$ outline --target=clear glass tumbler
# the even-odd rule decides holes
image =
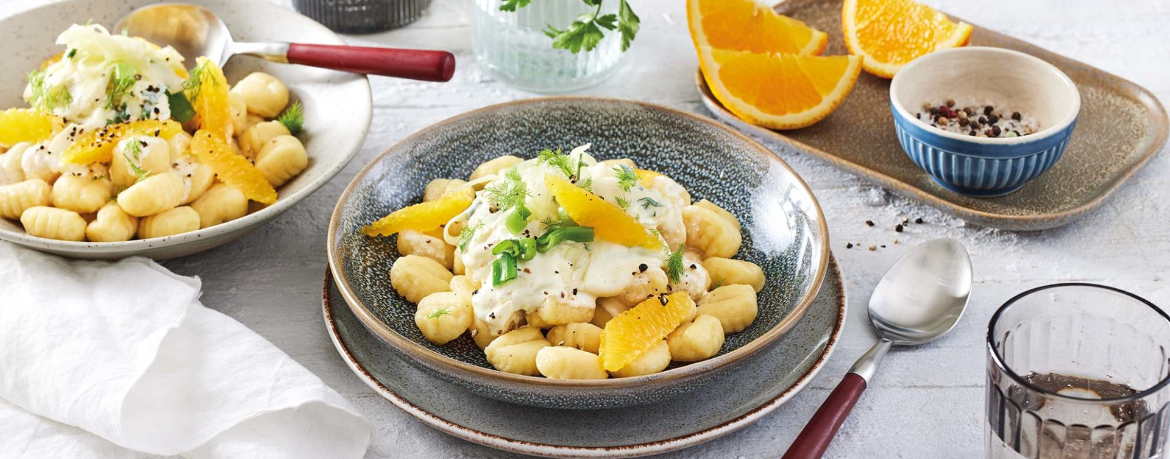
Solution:
[[[616,31],[606,31],[605,36],[592,51],[580,50],[576,55],[567,50],[552,48],[553,40],[542,31],[549,25],[562,29],[568,26],[582,14],[593,15],[596,9],[579,0],[536,0],[514,12],[499,10],[503,0],[473,0],[473,50],[481,66],[495,77],[513,86],[529,91],[547,93],[567,92],[591,86],[611,76],[617,69],[622,57],[620,34]],[[602,1],[599,15],[616,14],[620,4],[616,0]]]
[[[1056,284],[1027,291],[1006,302],[991,318],[988,333],[988,369],[985,438],[988,458],[1071,459],[1141,459],[1162,457],[1170,422],[1170,364],[1170,318],[1153,304],[1132,294],[1109,287],[1090,284]]]

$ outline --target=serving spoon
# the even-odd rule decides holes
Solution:
[[[920,345],[936,339],[951,330],[960,318],[968,302],[973,276],[970,258],[963,246],[950,239],[938,239],[920,245],[898,260],[883,277],[872,294],[868,308],[869,318],[880,340],[858,360],[813,416],[785,454],[782,459],[812,459],[821,458],[834,436],[873,377],[881,361],[892,345]]]
[[[221,68],[233,55],[241,54],[258,57],[275,62],[297,64],[343,71],[428,81],[445,82],[451,80],[455,67],[455,58],[450,52],[442,51],[289,43],[249,43],[233,41],[226,24],[212,11],[199,6],[175,3],[145,6],[132,11],[117,22],[113,30],[126,30],[129,35],[140,37],[161,46],[170,45],[189,61],[204,55]]]

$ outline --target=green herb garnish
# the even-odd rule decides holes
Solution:
[[[661,203],[660,203],[652,198],[647,196],[639,199],[638,201],[641,203],[643,208],[647,209],[651,207],[662,207]]]
[[[537,165],[547,165],[555,168],[561,171],[565,176],[571,180],[575,179],[579,165],[574,165],[570,156],[564,154],[560,148],[555,151],[546,148],[538,153],[537,160]]]
[[[459,242],[458,246],[461,251],[466,251],[467,247],[474,235],[476,231],[484,226],[483,222],[480,222],[473,226],[466,226],[460,231],[459,238]]]
[[[293,101],[276,120],[289,130],[292,135],[297,135],[302,131],[303,125],[303,105],[298,101]]]
[[[592,192],[593,178],[589,178],[584,181],[578,184],[579,187],[587,191]]]
[[[594,241],[594,232],[593,228],[576,226],[567,226],[548,231],[536,240],[537,251],[543,253],[555,246],[565,241],[569,241],[586,243]]]
[[[612,31],[616,29],[621,35],[621,50],[626,52],[640,28],[640,19],[633,11],[625,0],[619,0],[619,14],[600,15],[603,0],[581,0],[587,5],[595,8],[593,12],[581,15],[564,29],[559,29],[548,23],[543,32],[552,39],[554,48],[567,50],[575,54],[583,49],[587,52],[592,51],[605,36],[605,30]],[[499,10],[513,12],[530,4],[532,0],[504,0]]]
[[[210,60],[204,60],[190,71],[187,79],[183,83],[182,87],[189,101],[194,102],[198,99],[203,79],[210,68],[211,63]],[[215,83],[215,78],[211,79]]]
[[[447,307],[442,307],[427,316],[428,319],[438,319],[443,316],[452,314]]]
[[[630,191],[639,179],[633,169],[623,164],[614,167],[613,169],[617,175],[618,181],[618,186],[624,191]]]
[[[630,205],[629,201],[624,198],[620,196],[615,196],[615,201],[618,206],[624,210],[624,209],[628,209],[629,205]]]
[[[492,282],[493,286],[498,286],[516,278],[518,274],[516,258],[509,254],[504,254],[492,262]]]
[[[666,262],[666,272],[671,281],[675,283],[679,282],[682,273],[684,269],[682,256],[684,244],[680,244],[677,249],[677,250],[670,254]]]
[[[130,138],[128,143],[123,152],[123,155],[127,161],[127,165],[136,177],[136,183],[140,182],[149,176],[149,172],[141,169],[140,165],[142,152],[140,142],[137,138]]]
[[[185,123],[195,116],[195,112],[193,107],[184,93],[181,91],[177,93],[167,93],[168,101],[171,113],[171,118],[181,123]]]
[[[71,59],[76,55],[77,51],[77,49],[70,48],[72,49],[69,49],[66,55],[66,58]]]
[[[66,87],[62,86],[46,87],[45,76],[45,72],[41,71],[33,71],[28,74],[28,77],[31,88],[30,104],[33,108],[43,112],[50,112],[55,109],[67,106],[72,102],[72,96]]]
[[[134,85],[141,79],[137,69],[133,65],[123,62],[118,62],[113,65],[110,79],[107,86],[107,101],[106,108],[111,110],[123,104],[122,99],[129,94]]]
[[[524,201],[528,195],[526,185],[522,180],[515,168],[511,168],[505,174],[506,181],[493,183],[483,190],[488,199],[498,210],[503,211],[509,210],[523,204]]]

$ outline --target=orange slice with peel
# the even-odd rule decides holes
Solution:
[[[772,129],[796,129],[814,124],[827,116],[840,105],[852,89],[860,73],[860,59],[855,56],[815,56],[788,54],[764,54],[723,50],[704,47],[700,50],[700,63],[704,77],[713,94],[726,108],[739,117],[751,123]]]
[[[132,136],[150,136],[168,139],[182,132],[182,126],[175,121],[142,120],[131,122],[111,125],[82,134],[77,140],[66,149],[62,156],[64,162],[76,164],[91,164],[101,162],[108,162],[112,160],[113,150],[122,139]]]
[[[761,53],[784,53],[818,55],[823,51],[827,43],[827,35],[806,25],[802,22],[776,13],[770,6],[751,0],[687,0],[688,23],[696,49],[706,45],[714,48]]]
[[[678,292],[668,296],[650,298],[623,312],[606,323],[601,338],[599,352],[604,368],[608,371],[616,371],[625,367],[659,343],[695,311],[696,305],[686,292]]]
[[[201,129],[194,134],[190,149],[197,161],[210,166],[221,181],[239,190],[249,199],[267,205],[274,203],[277,199],[277,192],[259,170],[243,156],[234,153],[225,140],[217,134]]]
[[[657,236],[621,208],[559,176],[546,173],[545,184],[573,221],[582,226],[592,227],[597,238],[630,247],[640,246],[651,249],[660,249],[662,245]]]
[[[389,236],[396,233],[407,230],[422,232],[427,232],[437,229],[467,209],[472,203],[474,199],[474,191],[469,186],[458,191],[453,192],[439,199],[409,206],[395,211],[373,223],[361,229],[361,233],[368,236]]]
[[[884,78],[892,78],[899,69],[916,58],[935,51],[965,46],[969,40],[972,29],[970,24],[953,22],[944,14],[928,6],[909,0],[845,0],[843,4],[842,23],[845,42],[851,53],[862,57],[862,67],[869,73]]]
[[[30,109],[18,109],[14,108],[0,112],[0,145],[11,146],[21,142],[38,142],[48,139],[53,133],[59,122],[59,118]]]

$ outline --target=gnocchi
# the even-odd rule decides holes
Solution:
[[[718,353],[725,340],[723,328],[719,320],[709,315],[700,315],[692,322],[684,324],[679,327],[666,338],[672,360],[682,362],[693,362],[708,359]]]
[[[36,211],[28,216],[30,235],[97,242],[115,242],[177,234],[236,220],[280,197],[277,190],[309,167],[311,160],[299,136],[304,124],[304,106],[291,100],[288,86],[270,74],[255,72],[230,85],[216,64],[200,56],[189,71],[174,48],[157,46],[138,38],[110,32],[99,25],[73,26],[57,38],[70,57],[46,60],[23,92],[30,109],[21,109],[29,121],[11,124],[5,145],[0,145],[0,218],[25,221],[24,214],[33,207],[50,207],[63,212]],[[44,226],[44,222],[65,225],[54,230]],[[74,213],[86,224],[78,227]]]
[[[171,209],[139,219],[138,237],[144,239],[163,237],[195,231],[200,228],[200,216],[195,210],[188,206],[184,206]]]
[[[20,217],[20,221],[27,233],[34,236],[67,241],[83,241],[85,236],[86,222],[77,212],[46,206],[37,206],[26,209]]]
[[[450,291],[450,283],[453,275],[440,264],[432,259],[415,255],[406,255],[398,258],[391,267],[390,275],[391,283],[397,292],[411,302],[416,304],[429,295],[438,292]]]
[[[689,192],[670,177],[636,169],[630,159],[598,161],[585,152],[587,145],[566,154],[559,150],[543,150],[531,161],[504,155],[480,164],[466,180],[437,178],[426,183],[421,204],[398,210],[362,230],[367,235],[395,237],[400,257],[391,268],[391,285],[417,307],[415,321],[423,336],[436,345],[447,344],[467,331],[493,367],[502,372],[556,379],[594,379],[643,376],[665,371],[674,362],[689,363],[713,357],[721,351],[728,334],[745,330],[757,317],[756,291],[764,286],[763,270],[749,262],[732,259],[742,246],[741,225],[730,212],[704,199],[693,204]],[[413,227],[390,222],[417,220],[421,223]],[[459,199],[467,189],[473,192],[471,200]]]
[[[572,347],[556,346],[548,346],[540,348],[536,355],[535,364],[540,374],[550,379],[606,379],[610,375],[604,370],[599,355]]]
[[[713,284],[718,285],[728,285],[737,284],[750,285],[757,292],[762,291],[765,281],[763,270],[759,266],[747,261],[716,257],[710,257],[701,262],[709,275]]]
[[[755,290],[750,285],[726,285],[715,289],[700,301],[697,313],[701,315],[707,315],[718,319],[725,333],[733,333],[740,332],[754,321],[758,313],[757,299]]]
[[[419,302],[415,316],[415,322],[426,339],[436,345],[442,345],[462,335],[472,324],[472,317],[470,299],[453,292],[436,292],[425,297]]]

